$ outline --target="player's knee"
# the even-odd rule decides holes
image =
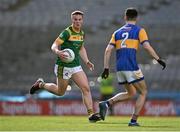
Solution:
[[[136,91],[134,90],[129,92],[128,91],[129,98],[133,98],[136,94]]]
[[[141,94],[146,96],[148,92],[146,88],[145,90],[143,90]]]
[[[66,92],[58,92],[58,96],[63,96],[65,93]]]
[[[83,94],[89,94],[90,93],[90,89],[89,86],[84,86],[82,89]]]
[[[139,90],[139,94],[143,95],[141,96],[146,96],[147,95],[147,91],[148,90],[144,89],[140,91]]]
[[[58,88],[58,96],[63,96],[65,94],[65,90],[62,89],[64,88]]]

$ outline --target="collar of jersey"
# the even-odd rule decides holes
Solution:
[[[81,30],[78,32],[74,29],[72,25],[71,24],[72,30],[72,31],[76,33],[80,33],[81,31]]]

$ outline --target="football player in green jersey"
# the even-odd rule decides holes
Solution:
[[[84,33],[81,29],[83,22],[83,17],[84,13],[81,11],[75,11],[71,13],[71,15],[72,25],[63,30],[57,38],[52,45],[51,49],[58,57],[55,66],[54,71],[57,77],[57,84],[51,83],[45,83],[42,78],[38,79],[32,86],[30,90],[30,94],[34,94],[37,90],[42,89],[44,89],[56,95],[61,96],[65,94],[69,81],[70,78],[74,81],[81,90],[82,91],[82,95],[83,101],[87,109],[87,110],[89,117],[89,121],[91,122],[95,122],[99,120],[100,120],[100,118],[98,114],[93,114],[93,105],[91,93],[90,88],[88,84],[88,80],[87,77],[80,64],[80,58],[81,58],[89,69],[92,70],[94,69],[94,65],[89,61],[84,44]],[[62,60],[67,57],[64,53],[62,49],[68,48],[74,51],[75,55],[75,59],[72,62],[68,63],[63,62]]]

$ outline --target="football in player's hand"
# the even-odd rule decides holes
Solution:
[[[64,53],[67,57],[61,60],[64,61],[62,62],[68,63],[72,62],[74,60],[75,56],[74,52],[73,51],[73,50],[67,48],[63,50]]]

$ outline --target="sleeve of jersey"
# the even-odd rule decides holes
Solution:
[[[112,36],[109,42],[109,44],[115,47],[116,47],[115,39],[115,35],[113,33]]]
[[[68,40],[69,36],[70,36],[68,31],[66,30],[65,30],[61,32],[59,36],[59,40],[60,38],[63,42],[64,41]]]
[[[139,39],[141,44],[143,45],[144,42],[148,41],[148,37],[146,32],[145,29],[142,28],[139,33]]]

